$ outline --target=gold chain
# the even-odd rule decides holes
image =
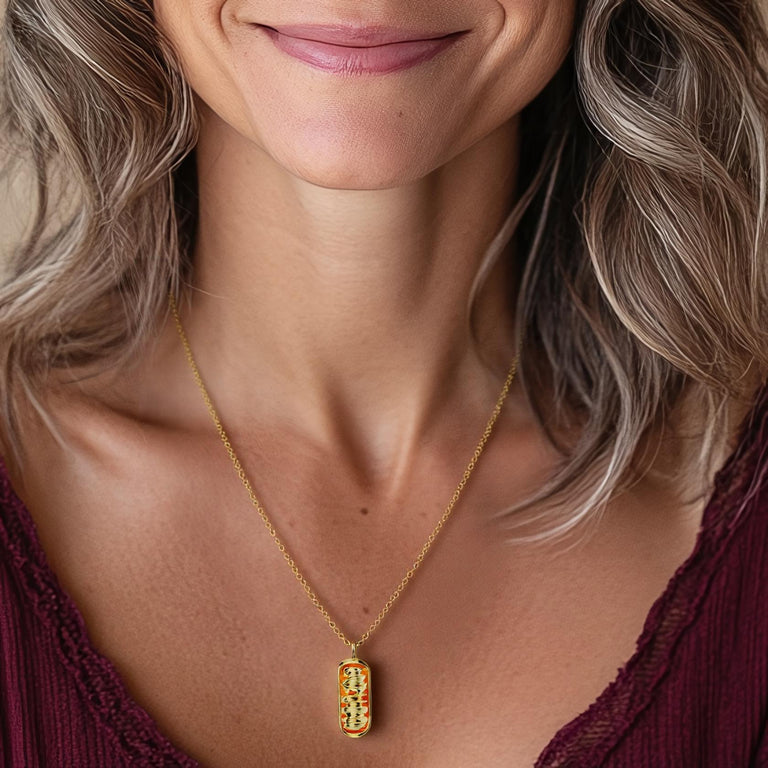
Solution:
[[[450,516],[479,459],[496,423],[517,370],[518,356],[515,356],[491,416],[458,485],[441,517],[428,537],[417,557],[370,626],[356,642],[351,641],[331,617],[313,590],[278,536],[275,528],[255,494],[249,480],[222,424],[204,384],[180,320],[174,295],[169,293],[169,303],[189,365],[220,438],[251,501],[279,550],[312,603],[319,611],[337,637],[354,650],[362,645],[379,625],[422,563],[432,544]]]

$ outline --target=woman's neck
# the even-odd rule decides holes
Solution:
[[[201,368],[229,397],[268,404],[270,412],[300,412],[303,425],[326,438],[341,422],[382,444],[420,438],[434,414],[455,396],[491,405],[513,348],[507,267],[498,267],[480,298],[477,317],[482,349],[473,341],[467,320],[467,297],[484,252],[514,203],[517,144],[516,123],[507,124],[426,177],[387,188],[368,190],[323,188],[293,175],[208,112],[197,150],[200,202],[191,305],[182,307],[182,317]]]

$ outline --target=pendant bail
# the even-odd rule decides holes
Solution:
[[[356,648],[357,643],[353,642],[351,644],[352,653],[351,656],[353,659],[357,659]]]

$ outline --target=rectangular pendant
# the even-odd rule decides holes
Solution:
[[[371,727],[371,673],[369,665],[365,662],[357,658],[348,658],[341,661],[338,666],[339,722],[342,732],[351,737],[355,738],[363,736]]]

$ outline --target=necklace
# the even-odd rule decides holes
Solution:
[[[375,631],[422,563],[437,536],[450,516],[482,453],[498,418],[517,369],[518,355],[514,358],[497,401],[480,440],[445,510],[422,547],[417,557],[370,626],[357,641],[350,640],[329,614],[297,566],[258,499],[215,409],[203,381],[181,322],[174,296],[169,292],[169,304],[191,371],[221,440],[240,480],[248,493],[251,503],[258,513],[273,540],[312,603],[319,611],[334,634],[351,649],[351,655],[339,662],[337,670],[338,690],[338,713],[340,729],[346,735],[355,738],[363,736],[370,730],[372,720],[371,671],[369,664],[357,657],[357,650]]]

